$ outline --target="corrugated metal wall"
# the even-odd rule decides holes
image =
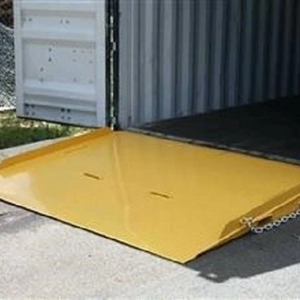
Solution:
[[[300,95],[300,0],[120,0],[120,105],[119,110],[121,127],[138,126],[144,123],[179,116],[187,115],[275,98]]]

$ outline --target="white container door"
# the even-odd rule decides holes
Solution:
[[[106,124],[106,94],[105,89],[106,81],[105,12],[105,0],[18,0],[14,2],[15,16],[15,44],[16,68],[17,112],[18,116],[77,125],[101,127]]]

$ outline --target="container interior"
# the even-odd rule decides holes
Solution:
[[[164,121],[151,123],[142,127],[143,130],[177,139],[184,139],[189,142],[242,152],[271,159],[279,160],[293,163],[300,164],[300,120],[299,116],[300,106],[300,100],[298,96],[290,99],[282,99],[232,108],[209,113],[179,118],[175,118]]]

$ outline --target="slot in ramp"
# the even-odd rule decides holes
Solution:
[[[0,166],[0,198],[6,201],[120,241],[135,247],[178,262],[187,262],[201,253],[250,231],[241,221],[244,217],[253,217],[255,223],[261,220],[274,220],[298,208],[300,199],[300,167],[292,165],[255,158],[249,156],[162,139],[125,131],[113,132],[107,129],[100,129],[82,136],[63,141],[4,160]]]

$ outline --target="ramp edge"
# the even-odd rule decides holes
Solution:
[[[5,158],[0,162],[0,170],[4,169],[23,162],[34,159],[38,157],[46,155],[50,153],[56,152],[61,150],[84,142],[90,140],[109,134],[112,132],[110,128],[103,128],[92,131],[88,133],[77,136],[68,138],[65,140],[54,142],[53,144],[45,146],[29,151],[11,157]]]
[[[187,263],[191,261],[201,255],[211,250],[218,248],[223,245],[248,233],[252,230],[242,221],[246,218],[252,218],[253,226],[259,226],[260,222],[269,217],[273,221],[275,221],[286,215],[288,213],[294,212],[300,209],[300,184],[297,184],[283,194],[277,196],[272,199],[263,205],[255,208],[255,209],[247,213],[246,213],[237,220],[236,220],[231,223],[235,223],[236,228],[232,230],[227,234],[223,236],[216,242],[208,246],[203,249],[194,257],[184,262]],[[279,204],[275,204],[276,201]]]

